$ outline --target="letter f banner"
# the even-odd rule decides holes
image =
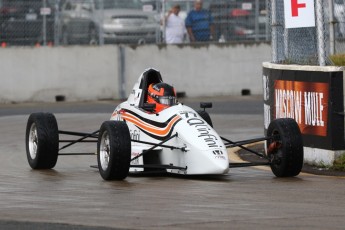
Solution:
[[[314,0],[284,0],[284,8],[285,24],[285,28],[292,28],[311,27],[315,27],[315,15]]]

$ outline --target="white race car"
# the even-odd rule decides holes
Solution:
[[[128,99],[117,106],[108,121],[103,122],[99,130],[91,133],[72,132],[59,130],[55,116],[50,113],[32,113],[28,119],[26,133],[26,148],[28,163],[34,169],[50,169],[55,166],[61,150],[79,142],[97,142],[97,167],[103,180],[123,180],[131,173],[139,173],[144,171],[161,170],[170,173],[188,175],[223,175],[228,173],[229,168],[262,165],[270,165],[273,172],[277,177],[289,177],[299,175],[303,165],[303,144],[301,134],[297,123],[292,119],[287,118],[274,120],[270,123],[266,136],[237,142],[233,142],[226,138],[219,136],[213,128],[211,119],[205,108],[213,107],[211,103],[200,103],[203,110],[197,111],[179,102],[159,112],[154,112],[155,104],[147,103],[149,85],[163,82],[161,75],[156,69],[147,69],[141,74]],[[226,149],[238,146],[267,160],[264,162],[230,163]],[[248,144],[265,141],[266,145],[266,153],[260,153],[244,146]],[[63,146],[58,144],[67,141],[59,141],[59,134],[77,136],[81,137]]]

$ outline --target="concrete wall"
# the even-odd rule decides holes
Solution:
[[[240,95],[242,89],[250,89],[252,94],[262,94],[261,78],[262,72],[262,62],[270,60],[270,44],[260,43],[262,44],[216,44],[196,46],[183,45],[172,46],[158,45],[133,46],[124,46],[124,85],[121,82],[119,46],[86,47],[28,48],[10,48],[0,49],[0,66],[1,72],[0,99],[1,103],[32,101],[55,101],[55,95],[65,95],[67,100],[71,101],[78,100],[91,100],[115,98],[120,98],[121,86],[125,96],[129,94],[134,83],[146,68],[153,67],[161,71],[163,80],[174,85],[178,91],[183,92],[190,96]]]
[[[329,109],[328,104],[332,103],[333,105],[328,113],[328,117],[324,117],[326,125],[326,136],[322,136],[316,132],[312,134],[311,133],[303,134],[303,130],[301,130],[303,136],[306,137],[310,140],[304,141],[304,163],[312,165],[329,166],[333,165],[335,160],[340,156],[344,154],[345,150],[340,149],[344,142],[343,138],[344,128],[340,124],[339,120],[344,119],[338,115],[333,116],[333,114],[337,114],[338,110],[334,108],[337,98],[334,93],[329,92],[330,96],[326,96],[329,101],[324,101],[322,102],[325,109]],[[345,78],[345,67],[329,66],[317,66],[295,65],[288,65],[276,64],[265,62],[267,63],[263,63],[263,67],[273,70],[278,70],[283,75],[277,75],[279,79],[284,80],[289,76],[293,75],[295,79],[301,82],[302,80],[308,82],[313,79],[309,73],[306,78],[302,79],[296,72],[301,71],[315,72],[316,82],[320,82],[320,73],[325,72],[326,74],[321,76],[325,78],[326,83],[332,72],[339,72],[343,79]],[[277,116],[271,116],[271,112],[275,111],[274,99],[268,99],[264,101],[265,105],[269,110],[265,109],[264,112],[265,121],[269,121]],[[344,98],[343,105],[338,101],[341,107],[345,107],[345,101],[344,92],[340,91],[345,89],[345,81],[343,81],[343,87],[334,88],[336,85],[330,86],[329,91],[336,92],[341,92]],[[310,130],[317,125],[305,123],[298,123],[305,130]],[[267,92],[271,91],[273,96],[274,89],[273,85],[268,84]],[[306,87],[302,87],[295,90],[306,91],[314,91],[310,88]],[[332,138],[332,144],[325,145],[327,138]],[[305,111],[306,102],[305,104],[303,100],[302,104],[302,111]],[[293,71],[293,74],[289,75],[286,71]],[[313,89],[316,91],[323,92],[322,89]],[[269,81],[276,78],[269,76]],[[282,79],[282,76],[286,77]],[[288,103],[285,100],[284,103]],[[286,113],[288,116],[289,112]]]
[[[0,50],[0,65],[1,73],[0,96],[0,102],[44,101],[55,101],[55,95],[65,95],[68,100],[88,100],[99,99],[103,97],[111,98],[115,98],[118,94],[116,86],[118,84],[116,75],[117,71],[117,49],[113,47],[91,47],[85,48],[77,47],[59,48],[8,48]]]

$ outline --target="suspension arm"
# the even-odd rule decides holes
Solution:
[[[83,137],[90,134],[90,133],[75,132],[71,131],[67,131],[59,130],[58,133],[61,134],[76,136],[80,136]],[[91,136],[88,137],[94,138],[98,138],[98,135],[93,135]]]
[[[85,139],[93,136],[99,132],[99,130],[96,131],[92,133],[87,134],[84,136],[74,141],[73,141],[70,143],[60,148],[59,147],[59,151],[66,148],[79,142],[80,142]]]
[[[221,137],[221,139],[229,143],[225,143],[226,147],[226,148],[230,148],[238,146],[239,147],[260,157],[267,159],[267,156],[263,154],[248,148],[242,145],[245,144],[253,143],[269,139],[271,139],[266,137],[252,139],[238,142],[234,142],[230,140],[223,137]]]

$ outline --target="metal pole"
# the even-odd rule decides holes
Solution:
[[[289,30],[288,28],[284,28],[284,60],[288,60],[289,58]]]
[[[162,35],[163,31],[161,27],[161,26],[156,29],[156,43],[159,44],[157,43],[162,43]],[[154,10],[156,11],[158,15],[162,15],[161,9],[162,10],[161,4],[161,0],[156,0],[155,5],[156,3],[156,8]],[[160,21],[159,20],[160,25],[162,25],[161,21]],[[161,20],[161,17],[160,19]]]
[[[330,42],[330,55],[336,54],[335,53],[335,25],[336,21],[334,17],[334,7],[333,0],[328,0],[329,6],[329,24],[330,38],[329,36]]]
[[[269,7],[268,6],[268,2],[270,1],[266,0],[265,7],[266,5],[266,15],[265,30],[265,35],[266,39],[264,40],[268,41],[270,40],[269,27],[269,22],[268,17],[269,19],[268,11]]]
[[[43,26],[42,24],[43,28],[42,26],[43,41],[43,46],[46,46],[47,45],[47,41],[45,40],[47,40],[46,31],[47,30],[46,25],[46,15],[44,12],[43,17]],[[43,8],[46,8],[46,0],[43,0]]]
[[[118,48],[118,62],[119,70],[118,68],[119,84],[119,89],[120,99],[125,99],[126,95],[126,87],[125,70],[125,49],[123,45],[119,45]]]
[[[325,66],[326,64],[326,54],[325,47],[324,24],[323,9],[322,4],[323,0],[317,0],[316,3],[316,7],[317,29],[318,47],[318,51],[319,65],[321,66]]]
[[[54,11],[55,12],[54,19],[54,44],[55,46],[59,46],[60,27],[59,19],[60,15],[59,10],[60,0],[55,0]]]
[[[162,11],[161,16],[162,14],[162,21],[163,33],[163,37],[162,39],[164,44],[166,41],[166,22],[165,18],[166,8],[166,0],[163,0],[162,3]]]
[[[258,41],[259,39],[259,0],[255,0],[255,41]]]
[[[272,44],[272,61],[273,63],[277,63],[278,61],[278,51],[277,34],[277,25],[278,27],[277,19],[277,15],[276,0],[272,0],[271,15],[272,15],[271,19],[272,37],[271,46]]]
[[[101,12],[99,20],[100,20],[99,25],[98,32],[99,30],[99,45],[104,45],[103,27],[104,21],[104,5],[103,0],[100,0],[100,4],[99,7]]]

